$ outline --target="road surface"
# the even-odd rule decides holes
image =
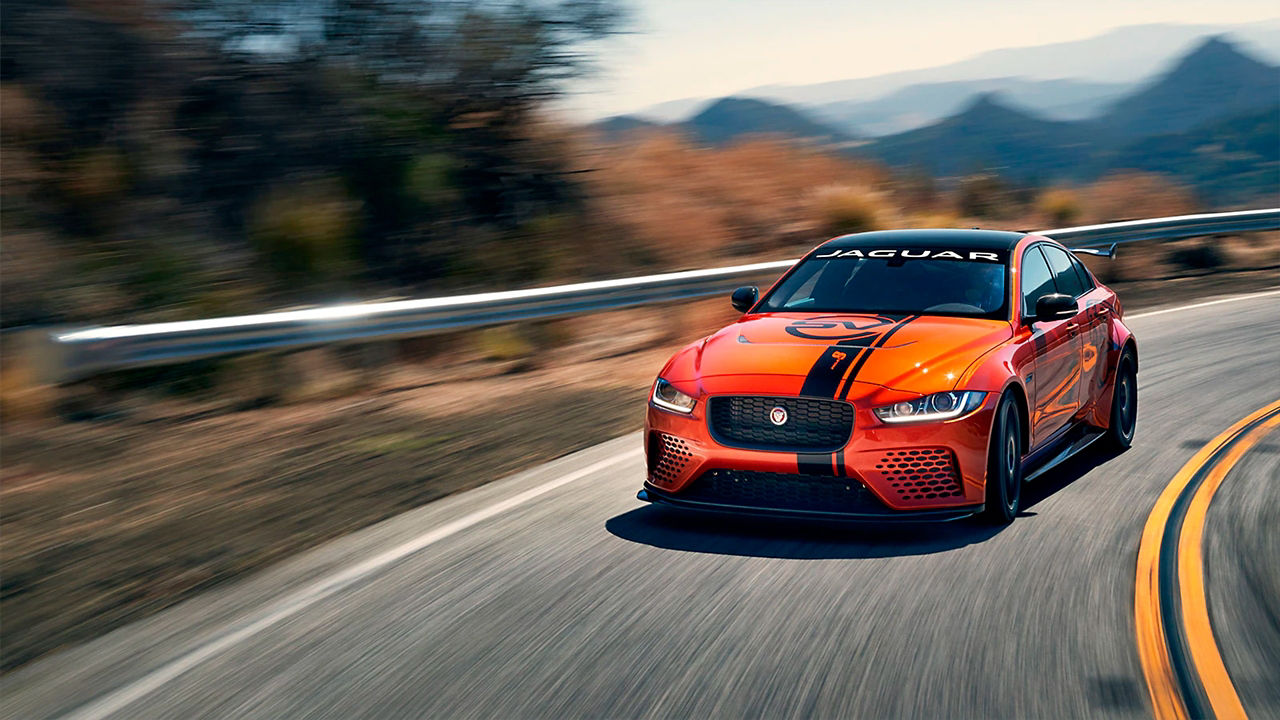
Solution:
[[[1158,495],[1193,453],[1226,427],[1280,396],[1280,294],[1272,294],[1131,317],[1141,354],[1139,427],[1134,448],[1116,458],[1074,461],[1033,485],[1024,515],[1002,530],[971,523],[875,530],[673,514],[634,500],[643,476],[638,433],[414,511],[77,648],[66,650],[0,680],[6,718],[421,718],[1150,717],[1151,709],[1134,639],[1135,558],[1142,527]],[[1230,474],[1207,515],[1205,555],[1210,612],[1227,667],[1252,718],[1280,717],[1280,485],[1277,475],[1280,432],[1263,441]]]

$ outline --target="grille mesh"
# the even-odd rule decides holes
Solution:
[[[963,488],[951,452],[944,448],[917,448],[885,452],[875,467],[880,471],[900,498],[910,500],[964,497]]]
[[[682,499],[735,506],[778,510],[795,510],[846,513],[885,513],[888,509],[865,488],[856,477],[831,477],[751,471],[712,470],[702,474],[678,495]]]
[[[684,471],[692,459],[692,455],[686,443],[679,438],[663,433],[653,433],[651,437],[649,459],[651,481],[663,485],[669,485],[674,483]]]
[[[841,401],[793,397],[720,396],[709,399],[709,426],[715,439],[723,445],[752,449],[821,452],[831,452],[839,449],[847,443],[852,432],[854,412],[851,404]],[[770,414],[774,407],[784,407],[788,416],[787,422],[781,426],[771,423]]]

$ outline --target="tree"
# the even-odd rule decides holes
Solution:
[[[572,160],[559,139],[532,131],[547,100],[563,92],[565,80],[590,69],[591,43],[615,31],[622,16],[613,0],[496,1],[410,0],[114,0],[8,0],[0,5],[0,65],[6,96],[41,110],[36,133],[5,133],[5,156],[22,160],[24,188],[6,183],[5,209],[57,241],[77,263],[57,274],[71,282],[110,288],[126,297],[56,309],[57,288],[27,304],[23,321],[97,319],[124,306],[136,320],[152,310],[170,318],[196,306],[206,292],[247,287],[261,308],[285,302],[332,299],[334,288],[372,282],[361,294],[410,290],[453,273],[470,243],[517,237],[530,219],[576,212],[582,194],[573,181]],[[335,219],[333,234],[300,221],[288,198],[302,198]],[[304,262],[290,262],[281,254],[303,246],[317,251]],[[179,282],[153,271],[154,267],[182,267]]]

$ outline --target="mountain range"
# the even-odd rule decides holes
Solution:
[[[941,178],[989,170],[1018,181],[1088,180],[1116,168],[1171,173],[1197,185],[1210,201],[1224,202],[1260,194],[1273,198],[1280,190],[1280,69],[1247,54],[1225,37],[1203,39],[1165,71],[1144,82],[1127,85],[1057,81],[1065,105],[1088,106],[1092,110],[1073,120],[1056,119],[1027,108],[1026,93],[1035,92],[1034,86],[1022,84],[1022,95],[1006,91],[966,94],[974,89],[1004,87],[999,80],[987,83],[961,82],[898,91],[899,100],[934,109],[959,101],[959,112],[910,130],[861,142],[832,120],[832,109],[820,114],[756,98],[722,98],[684,123],[672,125],[706,144],[722,144],[747,135],[774,134],[840,147],[848,152],[876,159],[892,167],[916,169]],[[598,126],[615,136],[637,127],[661,127],[652,121],[624,116]],[[869,118],[874,106],[845,106],[846,117],[859,111]]]
[[[1014,86],[995,87],[990,85],[993,78],[1015,78],[1027,84],[1071,78],[1073,83],[1131,86],[1166,67],[1189,46],[1205,36],[1229,35],[1244,51],[1272,64],[1280,63],[1280,19],[1245,24],[1191,25],[1191,24],[1150,24],[1121,27],[1091,38],[1028,47],[1012,47],[990,51],[950,64],[845,80],[829,81],[814,84],[768,85],[745,89],[733,94],[797,106],[820,113],[824,106],[841,103],[864,103],[881,99],[913,85],[937,85],[945,83],[976,81],[985,86],[974,89],[973,93],[1003,91],[1020,103],[1019,90]],[[661,123],[684,121],[714,101],[708,98],[682,98],[636,110],[634,114]],[[1067,114],[1057,114],[1053,97],[1046,96],[1047,104],[1036,104],[1034,99],[1025,106],[1055,119],[1075,119],[1068,109]],[[954,113],[967,97],[936,114],[923,117],[918,126]],[[887,134],[912,128],[890,127],[884,133],[874,133],[871,127],[853,128],[855,134]]]
[[[699,142],[709,145],[722,145],[746,136],[761,134],[769,134],[810,141],[824,145],[833,145],[849,142],[853,137],[794,108],[753,98],[728,97],[717,100],[686,121],[666,125],[634,116],[615,116],[595,124],[594,128],[608,138],[617,140],[637,131],[665,128],[679,130]]]
[[[1280,69],[1251,57],[1223,38],[1215,37],[1204,42],[1166,73],[1147,85],[1115,102],[1098,120],[1109,132],[1125,137],[1184,131],[1213,119],[1248,111],[1280,100]]]
[[[818,121],[801,111],[784,105],[766,102],[758,99],[730,97],[718,100],[682,124],[696,139],[706,144],[717,145],[729,142],[743,135],[769,132],[825,144],[839,144],[853,139],[850,134]]]
[[[1095,117],[1075,122],[1052,121],[1016,108],[999,96],[982,95],[960,113],[923,128],[877,139],[857,151],[897,168],[913,167],[941,177],[991,170],[1019,181],[1087,180],[1112,170],[1129,169],[1168,173],[1196,186],[1205,198],[1219,203],[1256,196],[1275,197],[1280,191],[1280,69],[1250,57],[1224,38],[1207,39],[1166,71],[1113,102]]]
[[[1087,155],[1091,136],[1084,124],[1055,121],[1040,118],[1006,104],[997,94],[981,95],[960,113],[929,126],[880,139],[860,149],[860,154],[869,155],[892,167],[922,170],[937,177],[947,177],[983,171],[992,171],[1014,179],[1065,177],[1074,174],[1082,156]]]
[[[1280,100],[1268,107],[1200,125],[1185,132],[1152,136],[1118,150],[1107,162],[1112,168],[1135,168],[1180,178],[1195,187],[1201,196],[1210,200],[1230,202],[1256,199],[1271,207],[1280,203]]]
[[[998,94],[1013,105],[1058,120],[1079,120],[1098,114],[1110,103],[1132,90],[1132,84],[1091,82],[1065,79],[1031,80],[1020,76],[911,85],[874,100],[847,100],[806,107],[815,117],[846,131],[875,137],[893,134],[925,126],[959,111],[978,95]]]

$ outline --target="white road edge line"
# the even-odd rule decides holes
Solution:
[[[642,454],[638,448],[609,459],[600,461],[441,526],[371,558],[283,597],[265,608],[254,620],[207,642],[136,680],[85,705],[64,716],[65,720],[99,720],[117,712],[222,651],[293,615],[380,570],[441,540],[567,484]],[[1125,319],[1136,319],[1242,300],[1280,294],[1280,288],[1256,293],[1235,296],[1183,306],[1130,315]]]
[[[1176,312],[1243,300],[1280,294],[1280,288],[1247,294],[1232,296],[1183,306],[1151,311],[1125,316],[1125,320],[1156,316],[1168,313]]]
[[[357,582],[439,541],[563,486],[640,455],[642,450],[638,448],[592,464],[438,527],[326,578],[310,584],[273,602],[244,624],[204,643],[192,650],[120,688],[92,701],[63,716],[68,720],[95,720],[112,715],[222,651],[289,617]]]

